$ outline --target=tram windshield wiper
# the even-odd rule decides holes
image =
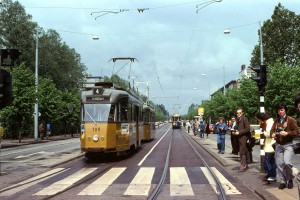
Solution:
[[[88,115],[94,123],[95,124],[97,123],[95,121],[88,111],[85,111],[86,115],[87,113]]]

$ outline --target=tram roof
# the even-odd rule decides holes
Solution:
[[[129,91],[113,83],[109,82],[97,82],[99,83],[95,83],[95,85],[91,87],[86,87],[82,92],[82,93],[81,97],[83,102],[90,102],[97,103],[95,102],[104,103],[116,103],[122,98],[129,98],[129,101],[135,102],[141,104],[142,104],[142,102],[139,96],[133,91]],[[92,100],[89,99],[92,98]]]

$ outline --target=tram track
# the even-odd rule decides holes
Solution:
[[[190,140],[186,135],[187,134],[182,134],[183,136],[190,145],[192,149],[193,149],[195,153],[201,160],[209,172],[212,176],[216,184],[218,191],[218,199],[223,200],[225,200],[230,199],[227,196],[225,191],[222,185],[222,184],[215,174],[211,169],[211,168],[204,159],[199,153],[195,147],[196,146],[192,144]]]
[[[185,139],[189,145],[193,150],[197,156],[203,163],[207,170],[213,178],[213,179],[216,184],[218,199],[221,200],[225,200],[229,199],[223,187],[221,182],[215,174],[211,169],[211,168],[197,150],[195,146],[185,134],[181,132],[181,134]],[[172,143],[174,135],[174,131],[171,132],[172,136],[169,142],[168,153],[167,151],[166,159],[163,172],[159,182],[149,195],[147,199],[150,200],[154,200],[158,197],[161,190],[163,186],[168,173],[169,166],[170,160],[170,156],[172,147]]]

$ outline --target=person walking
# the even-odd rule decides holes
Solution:
[[[198,129],[199,127],[199,123],[197,119],[195,119],[193,125],[193,132],[195,137],[197,134]]]
[[[293,147],[293,140],[295,136],[299,133],[297,123],[295,119],[287,115],[287,108],[285,103],[280,102],[276,105],[277,111],[277,118],[272,127],[270,133],[271,131],[272,136],[276,141],[275,157],[277,168],[277,173],[281,183],[278,189],[283,189],[287,187],[291,190],[293,187],[293,178],[294,178],[292,170],[293,166],[291,162],[294,154]]]
[[[188,129],[188,133],[190,133],[191,123],[190,125],[189,119],[186,123],[187,129]]]
[[[274,149],[272,145],[276,142],[271,136],[270,131],[274,123],[274,121],[270,113],[268,112],[264,112],[266,113],[258,113],[256,116],[261,126],[261,129],[263,133],[265,139],[264,140],[264,144],[263,149],[265,153],[263,164],[264,168],[266,172],[266,176],[263,179],[263,181],[276,181],[276,168],[275,157],[275,153]]]
[[[230,136],[231,134],[230,140],[231,138],[232,151],[231,153],[235,155],[238,155],[239,149],[239,143],[237,135],[234,134],[236,133],[234,133],[236,129],[236,117],[234,116],[231,117],[230,134],[231,132]]]
[[[225,152],[225,135],[228,128],[225,122],[223,117],[219,117],[219,122],[217,126],[217,133],[220,140],[220,148],[218,152],[219,153],[224,154]]]
[[[199,132],[199,136],[200,138],[204,138],[205,127],[206,127],[205,123],[202,121],[200,121],[199,130],[200,128]]]
[[[45,135],[44,131],[45,133],[44,121],[41,121],[41,122],[38,128],[39,128],[39,132],[41,140],[44,140],[44,135]]]
[[[206,124],[206,129],[205,130],[206,134],[206,138],[208,138],[208,136],[210,133],[210,124],[208,121]]]
[[[241,108],[237,110],[237,117],[236,128],[235,135],[237,135],[239,143],[240,164],[240,167],[239,172],[243,172],[247,170],[248,169],[247,156],[248,152],[247,145],[247,141],[250,134],[250,125],[248,120],[244,115],[244,113],[242,109]]]

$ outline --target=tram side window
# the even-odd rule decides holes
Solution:
[[[137,121],[138,111],[137,107],[133,105],[132,106],[132,121]]]
[[[144,123],[147,124],[150,122],[149,113],[150,112],[146,111],[142,114],[144,114]]]
[[[121,121],[128,121],[128,107],[127,103],[121,103],[120,106],[120,111]]]
[[[128,111],[127,115],[128,117],[128,121],[132,121],[132,115],[131,104],[128,104]]]
[[[112,120],[113,122],[115,118],[114,114],[115,116],[115,105],[111,105],[110,111],[108,119],[108,121],[112,122]]]

